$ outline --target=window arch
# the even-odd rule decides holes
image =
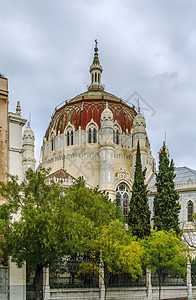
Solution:
[[[93,124],[89,126],[88,131],[88,143],[97,143],[97,130],[94,124]]]
[[[191,201],[189,201],[187,207],[187,221],[192,221],[192,217],[194,212],[193,202]]]
[[[128,186],[124,183],[121,183],[117,186],[116,191],[116,199],[117,205],[118,205],[122,208],[124,216],[128,216],[129,209],[130,193]]]
[[[70,126],[67,130],[67,146],[70,146],[74,144],[74,132],[72,128]]]

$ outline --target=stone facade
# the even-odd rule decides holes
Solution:
[[[16,112],[14,113],[8,112],[9,128],[9,150],[8,159],[9,173],[13,175],[18,175],[20,182],[23,178],[22,159],[22,127],[26,124],[26,120],[21,117],[21,110],[20,103],[18,100],[16,108]],[[17,268],[14,262],[9,261],[9,290],[10,300],[26,300],[26,267]]]
[[[6,177],[6,173],[8,172],[8,80],[0,75],[0,181],[4,181]]]

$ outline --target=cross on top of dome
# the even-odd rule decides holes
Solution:
[[[91,83],[88,87],[88,89],[89,91],[94,90],[104,90],[104,87],[101,82],[101,75],[103,70],[101,65],[100,64],[98,54],[98,43],[96,38],[95,40],[94,57],[92,65],[90,67],[91,79]]]

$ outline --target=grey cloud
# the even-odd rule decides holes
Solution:
[[[196,4],[193,0],[184,1],[174,0],[157,1],[131,0],[104,0],[100,1],[82,0],[73,1],[63,0],[54,1],[50,0],[44,1],[9,0],[1,2],[0,19],[0,72],[6,75],[9,79],[10,101],[10,110],[15,110],[16,100],[21,100],[23,116],[27,118],[30,110],[32,117],[32,126],[36,136],[36,155],[38,160],[43,136],[50,121],[50,117],[56,105],[66,99],[86,90],[86,85],[90,82],[89,67],[93,59],[94,38],[98,39],[100,60],[104,70],[102,78],[107,90],[126,100],[135,90],[145,98],[157,113],[152,117],[149,111],[144,112],[153,153],[156,157],[166,130],[168,137],[168,146],[177,165],[183,164],[183,157],[186,165],[196,169],[195,151],[196,147],[195,117],[196,105],[196,89],[195,80],[196,64],[194,39],[196,30],[195,12]]]

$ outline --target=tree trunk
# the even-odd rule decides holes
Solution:
[[[105,268],[104,271],[104,281],[105,291],[105,295],[104,300],[106,300],[107,295],[107,291],[109,279],[109,273]]]
[[[37,265],[37,267],[35,273],[34,284],[35,282],[35,288],[36,300],[42,300],[42,290],[43,288],[42,283],[43,267],[42,265]]]
[[[161,275],[159,272],[158,276],[159,282],[159,300],[161,300]]]

